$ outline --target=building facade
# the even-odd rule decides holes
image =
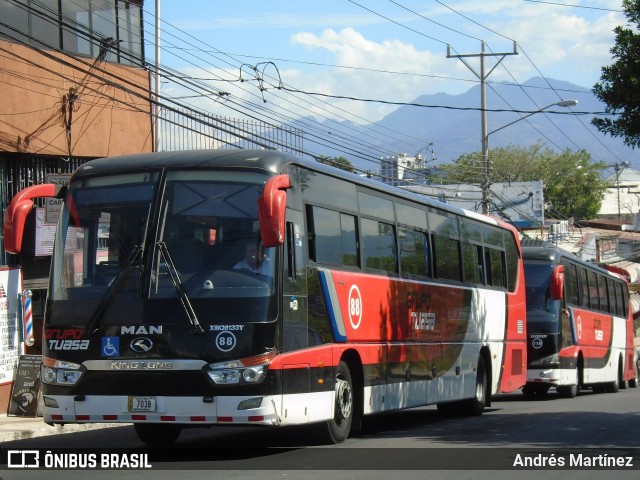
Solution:
[[[142,0],[0,0],[0,87],[4,97],[0,105],[0,202],[3,214],[15,193],[28,186],[45,182],[53,174],[59,182],[84,162],[99,157],[152,151],[154,143],[150,99],[150,73],[144,62]],[[33,209],[30,221],[34,225],[25,241],[35,247],[20,255],[9,255],[0,241],[1,265],[9,267],[21,265],[23,287],[32,290],[32,309],[36,342],[26,353],[39,355],[41,322],[43,317],[50,258],[46,249],[47,229],[56,228],[54,223],[45,224],[41,209]],[[8,401],[10,385],[0,383],[0,413]]]

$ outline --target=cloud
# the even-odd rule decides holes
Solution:
[[[343,69],[316,69],[307,73],[291,70],[282,75],[285,81],[294,85],[301,90],[319,92],[326,94],[392,101],[409,102],[429,90],[436,84],[443,81],[436,78],[430,78],[423,75],[443,73],[445,64],[452,61],[446,59],[444,52],[436,53],[426,50],[419,50],[414,45],[395,39],[378,42],[369,39],[353,28],[345,28],[339,31],[327,29],[320,34],[302,32],[292,35],[292,42],[295,46],[314,51],[322,50],[331,54],[336,65],[349,66]],[[375,120],[396,108],[388,106],[342,100],[336,103],[359,115]],[[387,72],[413,72],[417,75],[401,75]]]

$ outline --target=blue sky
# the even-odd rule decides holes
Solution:
[[[277,77],[294,89],[336,95],[404,102],[410,102],[421,95],[442,92],[458,94],[474,86],[478,79],[459,59],[447,58],[447,44],[454,54],[478,54],[484,40],[487,52],[512,52],[514,40],[518,43],[519,56],[507,56],[491,74],[489,81],[523,82],[534,76],[565,80],[590,89],[599,79],[601,66],[611,63],[610,49],[613,45],[615,26],[625,23],[620,0],[446,0],[328,0],[316,1],[294,0],[160,0],[160,16],[163,22],[161,63],[198,78],[216,78],[215,85],[236,95],[263,95],[268,102],[277,103],[278,99],[273,90]],[[396,107],[343,100],[330,100],[333,104],[375,121]],[[263,67],[267,91],[260,92],[257,82],[239,84],[241,63]],[[146,21],[152,21],[154,1],[146,0]],[[479,69],[479,59],[470,57],[469,64]],[[488,59],[487,64],[490,68],[495,61]]]

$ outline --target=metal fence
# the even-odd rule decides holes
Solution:
[[[172,151],[223,148],[257,148],[274,149],[295,154],[303,154],[303,130],[280,125],[279,126],[259,121],[237,119],[217,116],[179,109],[162,109],[160,115],[159,151]]]

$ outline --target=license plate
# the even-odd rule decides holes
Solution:
[[[155,397],[151,396],[139,397],[141,396],[128,396],[128,412],[154,412],[156,408],[156,401]]]

